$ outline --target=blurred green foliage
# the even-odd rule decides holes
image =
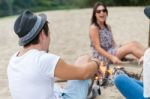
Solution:
[[[95,4],[94,3],[98,1],[106,3],[109,6],[143,6],[150,5],[150,0],[0,0],[0,17],[1,17],[17,14],[21,12],[21,11],[25,9],[29,9],[33,11],[37,11],[50,10],[63,9],[80,8],[84,8],[91,7]]]

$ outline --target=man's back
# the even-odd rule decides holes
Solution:
[[[43,51],[33,50],[29,50],[29,51],[24,54],[24,55],[17,57],[17,53],[13,55],[9,63],[8,69],[9,87],[13,98],[16,99],[47,99],[54,98],[53,86],[54,82],[54,70],[57,63],[59,59],[59,57],[52,54],[48,54]]]

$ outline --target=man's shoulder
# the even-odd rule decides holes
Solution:
[[[61,57],[55,54],[49,53],[44,52],[46,53],[41,52],[40,59],[45,60],[45,59],[48,60],[54,60],[59,58]]]
[[[52,61],[57,60],[61,57],[57,55],[52,53],[48,53],[44,51],[35,50],[32,54],[31,56],[32,56],[37,59],[37,60],[42,62],[47,61]]]
[[[17,61],[30,60],[34,60],[38,62],[54,60],[57,59],[55,60],[59,59],[59,56],[55,54],[51,53],[47,53],[46,51],[42,51],[34,49],[30,50],[23,55],[18,57],[17,58],[17,54],[19,51],[12,55],[12,58],[11,56],[10,61]]]

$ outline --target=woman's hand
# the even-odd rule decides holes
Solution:
[[[112,56],[111,62],[112,60],[113,64],[121,64],[121,60],[117,57],[116,56]]]
[[[144,56],[140,57],[140,58],[138,62],[138,64],[142,64],[144,59]]]

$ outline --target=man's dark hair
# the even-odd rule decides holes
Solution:
[[[23,46],[25,47],[30,46],[28,45],[33,44],[34,45],[39,43],[39,36],[41,31],[44,30],[45,35],[48,36],[49,29],[48,25],[48,21],[47,20],[43,27],[40,31],[38,35],[30,42]]]

